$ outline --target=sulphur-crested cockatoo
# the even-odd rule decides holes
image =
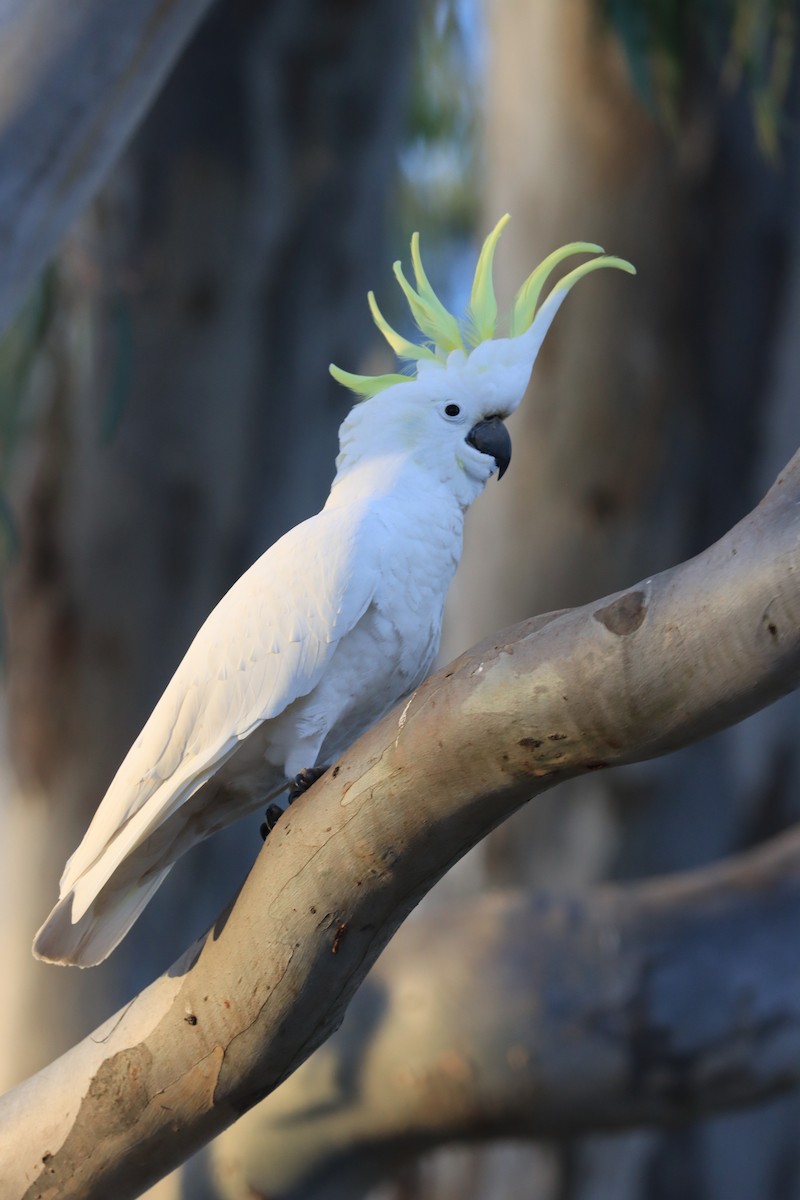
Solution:
[[[207,618],[117,773],[61,879],[59,901],[35,938],[34,954],[48,961],[86,966],[101,962],[120,942],[176,860],[193,844],[280,794],[294,776],[318,763],[329,764],[350,742],[425,678],[437,654],[445,597],[461,553],[464,514],[494,472],[504,473],[512,451],[504,420],[519,406],[545,333],[571,286],[599,267],[634,268],[587,243],[573,243],[554,252],[526,279],[513,304],[508,337],[498,337],[491,263],[506,216],[485,240],[476,269],[467,319],[461,324],[439,301],[422,269],[417,234],[410,245],[416,288],[408,282],[398,262],[393,269],[426,342],[420,346],[399,335],[384,319],[371,292],[368,301],[377,326],[410,373],[365,378],[331,367],[334,377],[362,397],[342,424],[336,476],[323,510],[287,533],[242,576]],[[578,253],[596,255],[562,278],[539,307],[541,289],[557,264]]]

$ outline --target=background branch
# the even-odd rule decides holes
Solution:
[[[800,457],[796,456],[760,506],[725,537],[697,558],[605,600],[525,624],[478,647],[424,684],[403,707],[371,730],[279,824],[267,842],[235,905],[201,945],[93,1035],[0,1102],[0,1155],[7,1165],[0,1196],[131,1197],[245,1112],[290,1074],[336,1028],[355,989],[404,917],[453,862],[527,799],[575,774],[662,753],[724,726],[787,692],[800,681]]]
[[[68,227],[102,181],[212,0],[41,0],[0,0],[0,221],[0,331],[5,328]]]
[[[486,1139],[558,1137],[682,1121],[740,1104],[755,1103],[800,1081],[800,958],[793,947],[800,918],[800,831],[794,830],[755,851],[712,868],[624,887],[604,886],[574,893],[531,894],[516,888],[462,900],[411,919],[394,938],[352,1001],[341,1027],[293,1076],[208,1148],[214,1177],[224,1200],[261,1196],[276,1200],[354,1200],[405,1163],[437,1145]]]

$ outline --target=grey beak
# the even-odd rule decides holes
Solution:
[[[510,436],[503,421],[500,417],[492,417],[479,422],[472,428],[467,436],[466,441],[480,452],[492,456],[497,464],[498,472],[498,478],[502,478],[511,460],[512,446]]]

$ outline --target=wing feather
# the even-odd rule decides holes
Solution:
[[[83,840],[67,864],[61,882],[61,897],[74,891],[72,920],[78,920],[126,857],[200,788],[260,723],[280,714],[289,704],[311,691],[319,680],[339,640],[357,624],[374,596],[377,573],[364,511],[325,510],[283,536],[238,580],[205,621],[111,784]]]

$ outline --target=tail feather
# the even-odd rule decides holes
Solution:
[[[99,964],[111,953],[127,933],[171,868],[171,864],[143,881],[129,882],[120,890],[107,889],[101,891],[87,911],[73,925],[72,918],[73,892],[69,892],[58,902],[36,935],[33,945],[34,956],[44,961],[64,965],[87,967]]]

